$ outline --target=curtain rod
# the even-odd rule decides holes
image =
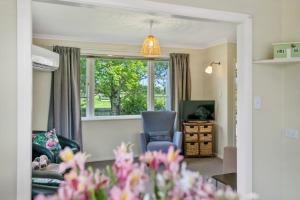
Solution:
[[[168,61],[169,59],[170,58],[161,57],[155,58],[151,58],[139,56],[126,56],[116,55],[112,55],[110,56],[101,54],[97,55],[86,55],[82,54],[83,57],[92,58],[96,58],[113,59],[130,59],[143,60],[147,60],[164,61]]]
[[[92,58],[96,58],[98,57],[110,59],[128,59],[147,60],[167,61],[169,60],[169,57],[166,55],[161,56],[163,57],[147,58],[149,57],[138,56],[139,52],[130,52],[123,49],[106,49],[86,48],[74,47],[76,48],[80,48],[82,56]],[[60,45],[47,45],[47,47],[52,48],[55,46],[62,46]],[[122,55],[122,52],[124,52],[124,54],[133,54],[131,55]]]

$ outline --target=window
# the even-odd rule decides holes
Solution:
[[[81,117],[106,116],[133,115],[139,115],[142,111],[151,110],[167,110],[169,105],[168,101],[169,97],[168,92],[168,70],[169,62],[166,60],[157,60],[131,59],[106,58],[102,57],[89,57],[81,56],[80,83],[81,107]]]

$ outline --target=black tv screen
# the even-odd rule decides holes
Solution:
[[[182,101],[181,104],[181,120],[185,121],[189,121],[198,120],[205,121],[214,120],[215,118],[215,101],[211,100],[207,101],[191,100],[192,101]]]

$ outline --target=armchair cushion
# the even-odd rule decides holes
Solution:
[[[59,143],[59,142],[58,138],[56,134],[56,130],[54,129],[53,129],[49,131],[36,131],[33,133],[32,134],[32,143],[35,144],[45,147],[51,151],[55,152],[59,152],[62,149]]]
[[[153,142],[149,142],[147,146],[147,150],[150,151],[161,151],[166,153],[166,151],[167,153],[170,146],[174,146],[176,148],[174,144],[172,142],[166,141],[157,141]]]
[[[168,131],[151,131],[148,133],[150,142],[159,141],[171,141],[171,139],[170,132]]]

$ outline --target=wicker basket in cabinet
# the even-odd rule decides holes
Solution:
[[[185,122],[182,124],[182,128],[184,136],[184,155],[187,157],[202,157],[213,156],[214,136],[213,130],[214,126],[214,122],[194,121],[192,122]]]

